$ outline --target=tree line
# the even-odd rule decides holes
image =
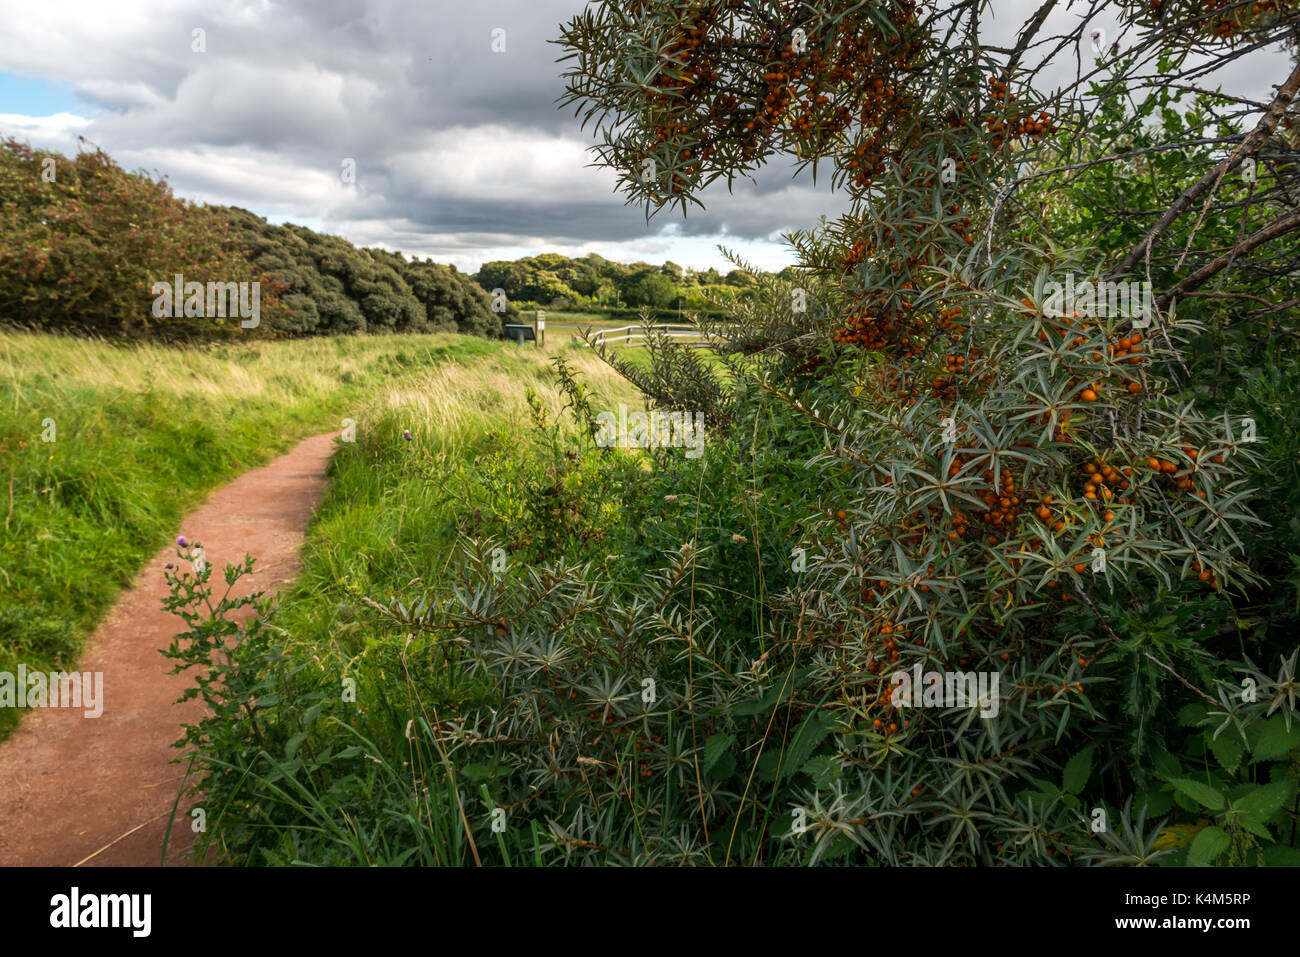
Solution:
[[[375,248],[361,248],[344,239],[292,224],[277,225],[243,208],[201,205],[176,197],[164,177],[122,169],[107,153],[86,143],[74,158],[0,139],[0,324],[112,336],[201,339],[230,335],[293,336],[332,334],[454,332],[499,339],[505,323],[518,318],[519,306],[683,309],[710,312],[754,289],[755,277],[745,270],[692,272],[673,263],[623,265],[592,254],[577,260],[550,253],[511,262],[489,262],[474,276],[447,265]],[[254,329],[234,315],[213,315],[196,305],[190,312],[153,309],[159,283],[170,286],[178,275],[183,283],[259,283],[259,318]]]
[[[563,308],[614,309],[624,308],[662,310],[681,308],[688,311],[714,313],[756,291],[756,276],[749,270],[737,268],[723,274],[714,268],[696,272],[670,261],[658,266],[642,262],[627,264],[611,261],[593,252],[577,259],[551,253],[509,261],[486,262],[474,277],[485,290],[501,289],[513,303]]]

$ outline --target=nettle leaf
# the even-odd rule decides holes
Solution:
[[[1289,730],[1286,726],[1285,718],[1280,714],[1261,723],[1259,730],[1255,733],[1251,750],[1252,758],[1257,761],[1275,760],[1300,747],[1300,722],[1295,722]]]
[[[818,711],[808,716],[800,725],[791,744],[787,749],[787,763],[783,774],[789,776],[802,770],[814,751],[831,732],[836,725],[835,720],[824,712]]]
[[[1062,789],[1069,794],[1078,794],[1083,788],[1091,774],[1094,748],[1089,746],[1069,760],[1065,767],[1063,775]]]
[[[1263,823],[1246,816],[1239,816],[1236,823],[1243,829],[1265,841],[1273,841],[1274,837],[1265,826]]]
[[[827,754],[814,756],[803,765],[802,771],[810,776],[814,786],[819,790],[831,789],[841,778],[842,773],[835,755]]]
[[[1034,790],[1026,790],[1023,795],[1030,804],[1038,803],[1042,805],[1046,805],[1062,797],[1062,791],[1052,782],[1036,777],[1030,777],[1030,781],[1034,787]]]
[[[768,783],[775,780],[779,769],[784,769],[785,765],[783,751],[776,749],[764,752],[759,759],[756,772],[758,779]]]
[[[1193,702],[1186,705],[1179,710],[1177,716],[1178,723],[1182,726],[1187,727],[1194,727],[1200,724],[1200,723],[1207,713],[1207,708],[1203,705],[1197,702]]]
[[[1227,730],[1215,737],[1212,732],[1206,731],[1206,740],[1213,755],[1223,769],[1230,774],[1234,773],[1240,765],[1245,749],[1239,736],[1231,730]]]
[[[1228,833],[1219,827],[1211,825],[1201,829],[1197,834],[1190,847],[1187,859],[1189,865],[1196,866],[1208,866],[1223,853],[1227,850],[1231,843],[1231,839]]]
[[[1225,804],[1224,796],[1216,789],[1201,782],[1186,778],[1176,778],[1168,782],[1180,792],[1203,806],[1212,810],[1221,810]]]
[[[1041,808],[1049,806],[1053,802],[1061,798],[1061,793],[1055,789],[1048,791],[1028,791],[1024,793],[1024,797],[1027,803],[1031,806],[1036,805]]]
[[[1278,811],[1286,802],[1290,794],[1289,784],[1285,781],[1277,781],[1254,789],[1248,794],[1234,803],[1234,808],[1242,814],[1262,823]]]
[[[1156,788],[1149,788],[1142,791],[1136,796],[1134,804],[1135,810],[1140,810],[1145,807],[1147,818],[1157,818],[1166,814],[1172,809],[1174,801],[1173,796],[1169,791]]]
[[[1153,764],[1158,774],[1162,777],[1168,779],[1178,776],[1182,773],[1182,768],[1177,758],[1169,752],[1161,750],[1155,753],[1153,757]]]

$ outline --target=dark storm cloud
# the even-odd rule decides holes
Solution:
[[[304,2],[184,8],[152,14],[143,42],[152,53],[147,70],[110,58],[77,88],[86,99],[106,109],[94,117],[84,135],[115,154],[123,153],[169,173],[177,191],[258,208],[273,204],[305,217],[327,220],[346,233],[348,221],[401,217],[412,228],[432,232],[507,235],[570,243],[640,239],[676,222],[684,235],[728,234],[758,238],[807,221],[831,201],[801,185],[791,194],[788,171],[765,172],[739,185],[734,197],[713,189],[708,212],[661,213],[647,224],[643,212],[612,192],[612,179],[584,166],[592,158],[573,151],[574,168],[556,170],[544,159],[558,141],[591,145],[570,112],[555,105],[564,88],[558,63],[560,24],[581,7],[572,0],[461,3],[395,2]],[[505,128],[519,162],[499,171],[515,185],[528,184],[524,198],[514,188],[462,190],[456,167],[481,162],[458,130]],[[357,161],[365,186],[348,196],[326,188],[321,176],[336,173],[343,158]],[[262,175],[240,178],[233,154],[259,156]],[[174,155],[183,150],[227,169],[203,169]],[[196,27],[205,31],[203,53],[191,49]],[[504,30],[505,52],[492,52],[495,30]]]
[[[785,229],[810,226],[844,208],[843,199],[806,174],[793,182],[784,163],[737,182],[734,194],[719,185],[705,193],[707,211],[663,212],[647,223],[641,207],[625,205],[608,171],[589,168],[591,135],[555,103],[563,89],[559,25],[582,9],[582,0],[220,0],[194,0],[163,6],[144,0],[65,0],[57,5],[27,5],[6,20],[11,43],[0,47],[0,69],[70,84],[89,105],[89,123],[36,121],[15,127],[37,144],[71,150],[78,132],[128,165],[166,172],[178,193],[211,202],[233,203],[282,218],[310,220],[355,239],[410,247],[426,234],[429,248],[463,251],[485,242],[500,245],[643,243],[673,226],[672,236],[762,239]],[[1013,34],[1037,0],[1000,0],[989,33]],[[359,182],[347,189],[339,180],[340,165],[355,160]],[[495,29],[504,30],[505,53],[491,50]],[[205,52],[193,50],[195,29],[204,30]]]

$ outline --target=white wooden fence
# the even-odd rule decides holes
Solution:
[[[657,325],[652,327],[654,333],[647,335],[644,325],[630,325],[623,327],[593,330],[593,341],[599,345],[611,345],[644,346],[652,338],[657,335],[676,340],[683,340],[683,345],[702,346],[708,345],[697,329],[691,326]],[[575,343],[584,343],[584,339],[575,335],[571,341]]]

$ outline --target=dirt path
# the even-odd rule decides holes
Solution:
[[[166,591],[164,563],[177,560],[170,545],[156,555],[95,630],[78,670],[104,673],[104,714],[88,720],[78,708],[34,709],[25,714],[19,730],[0,746],[0,865],[158,865],[168,818],[185,766],[171,762],[183,723],[200,714],[200,701],[172,704],[193,679],[166,674],[172,664],[159,653],[182,627],[181,620],[159,608]],[[246,552],[256,558],[255,574],[239,584],[270,591],[297,575],[304,530],[325,489],[324,473],[336,432],[308,439],[285,455],[218,490],[182,523],[178,533],[203,544],[216,583],[227,560],[239,561]],[[190,818],[182,806],[173,825],[167,862],[174,863],[191,840]]]

